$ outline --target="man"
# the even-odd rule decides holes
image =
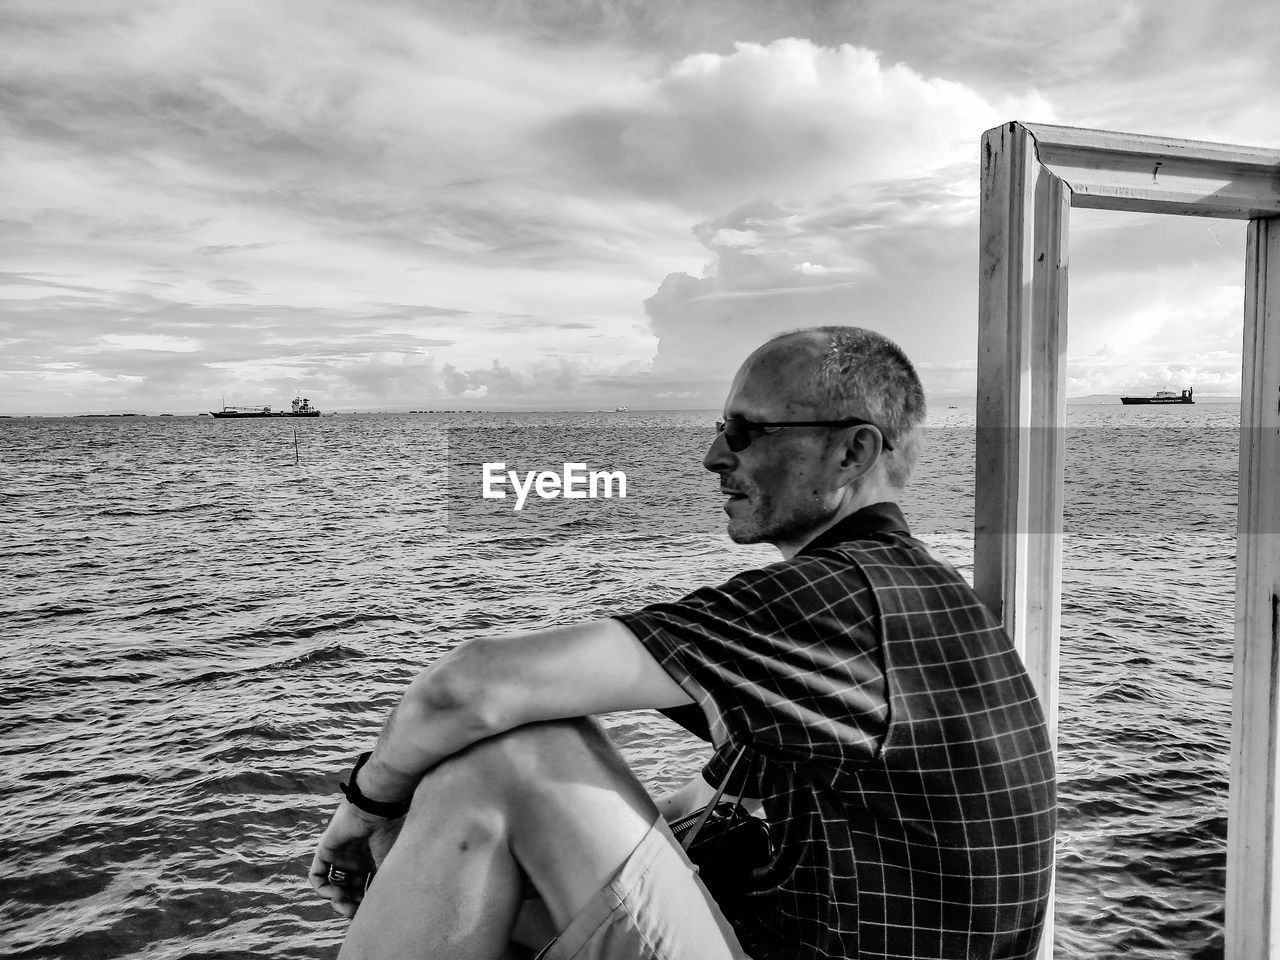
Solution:
[[[908,359],[887,339],[859,328],[825,327],[779,336],[754,352],[737,372],[704,466],[719,475],[732,539],[775,544],[783,560],[687,596],[609,620],[463,644],[416,677],[390,718],[319,843],[311,884],[352,921],[341,957],[493,958],[521,956],[511,940],[546,948],[545,957],[791,960],[814,958],[1026,958],[1035,953],[1047,905],[1053,852],[1054,774],[1045,724],[1027,675],[999,625],[955,571],[910,537],[896,501],[913,468],[924,411],[923,391]],[[773,861],[752,875],[747,903],[729,922],[708,895],[664,824],[705,804],[744,744],[751,775],[731,791],[759,799],[770,828]],[[655,805],[591,722],[574,718],[620,710],[689,705],[699,707],[717,749],[704,774]],[[413,806],[362,902],[360,887],[409,796]]]

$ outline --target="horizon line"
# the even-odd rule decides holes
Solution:
[[[534,405],[505,407],[447,407],[415,409],[405,405],[382,407],[344,407],[322,412],[322,416],[369,414],[453,414],[462,413],[485,414],[518,413],[630,413],[719,412],[718,407],[640,407],[621,410],[584,405],[568,407],[555,407]],[[0,413],[0,419],[42,418],[46,419],[120,417],[212,417],[209,411],[157,411],[134,408],[117,408],[104,411]],[[1118,406],[1121,393],[1095,393],[1065,397],[1066,404],[1092,402],[1102,405],[1111,399]],[[935,407],[943,403],[975,405],[978,399],[972,394],[942,394],[926,400],[928,406]],[[1201,394],[1195,398],[1200,401],[1219,403],[1239,403],[1242,396],[1234,394]],[[295,419],[289,415],[275,419]]]

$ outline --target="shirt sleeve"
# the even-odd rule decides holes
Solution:
[[[857,565],[816,554],[797,558],[740,574],[720,586],[700,588],[677,602],[659,603],[618,617],[702,710],[709,723],[712,741],[720,748],[729,739],[747,744],[773,758],[826,769],[826,775],[837,780],[844,771],[867,764],[876,754],[884,738],[888,717],[882,647],[873,593]]]

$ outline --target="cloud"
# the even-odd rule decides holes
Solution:
[[[201,341],[192,338],[150,334],[107,334],[98,338],[97,344],[104,349],[123,351],[142,351],[168,353],[191,353],[200,350],[202,346]]]
[[[739,207],[704,218],[693,232],[711,256],[698,276],[686,271],[670,273],[644,305],[659,343],[653,373],[699,383],[710,394],[722,392],[741,357],[769,335],[803,326],[843,322],[868,326],[896,339],[918,363],[929,393],[973,392],[973,368],[953,361],[976,355],[977,227],[977,157],[964,136],[1024,110],[1048,120],[1053,112],[1033,93],[994,105],[960,84],[926,79],[900,65],[886,68],[866,50],[781,41],[765,46],[738,45],[733,55],[689,57],[649,90],[649,99],[604,115],[632,149],[620,169],[625,179],[631,164],[649,170],[687,204],[709,207],[736,197]],[[1158,372],[1181,356],[1216,358],[1238,348],[1238,284],[1237,226],[1109,214],[1100,222],[1077,210],[1080,229],[1072,231],[1071,357],[1110,341],[1131,369]],[[690,158],[688,172],[662,167],[668,151]],[[715,130],[712,149],[699,149],[699,129]],[[717,120],[703,104],[725,105]],[[718,122],[735,130],[720,136]],[[753,190],[769,199],[751,201]]]
[[[735,368],[754,347],[775,333],[813,325],[850,324],[873,328],[895,339],[924,368],[975,354],[976,264],[973,236],[976,227],[976,199],[955,191],[955,167],[915,180],[864,184],[814,203],[750,205],[698,226],[695,232],[712,256],[701,278],[682,272],[668,275],[644,306],[658,341],[653,374],[699,383],[718,403]],[[934,384],[925,379],[927,390],[954,389],[952,378]]]
[[[87,287],[68,289],[40,277],[14,273],[0,279],[25,295],[10,300],[0,318],[0,409],[24,412],[75,412],[119,409],[188,412],[217,406],[218,401],[284,407],[297,392],[305,393],[323,409],[415,406],[431,401],[482,400],[491,405],[581,406],[618,404],[614,392],[645,363],[618,350],[599,326],[533,315],[483,314],[414,304],[366,303],[347,308],[307,308],[265,303],[204,304]]]
[[[585,189],[628,192],[704,213],[692,232],[711,257],[698,277],[686,271],[670,272],[643,305],[658,343],[651,373],[677,381],[676,392],[722,396],[732,372],[748,352],[773,333],[804,326],[840,323],[864,324],[892,336],[920,361],[938,362],[974,352],[973,232],[975,228],[978,133],[1025,109],[1043,118],[1052,112],[1034,92],[993,103],[960,83],[925,76],[901,64],[885,65],[873,51],[850,45],[826,47],[807,40],[783,39],[767,44],[738,43],[731,54],[692,54],[648,82],[608,89],[597,103],[551,124],[546,135],[566,156],[566,176],[577,176]]]
[[[1204,392],[1238,394],[1240,386],[1244,289],[1242,284],[1245,223],[1197,218],[1073,211],[1068,319],[1068,393],[1122,393],[1173,386],[1193,386]]]
[[[1098,394],[1148,395],[1162,389],[1180,390],[1192,386],[1198,394],[1238,396],[1241,391],[1241,365],[1239,352],[1228,351],[1192,352],[1180,347],[1176,350],[1159,351],[1169,355],[1166,360],[1150,359],[1136,364],[1129,358],[1091,356],[1073,359],[1069,365],[1066,389],[1068,397]]]
[[[705,51],[726,52],[736,40],[766,45],[784,36],[820,39],[827,45],[855,44],[882,52],[886,61],[930,65],[930,69],[980,89],[1035,86],[1059,88],[1080,81],[1126,84],[1165,73],[1175,80],[1180,69],[1243,59],[1254,65],[1276,62],[1274,6],[1254,0],[1218,0],[1203,4],[1128,2],[1109,0],[1028,0],[1015,4],[973,0],[861,0],[836,4],[828,0],[788,0],[784,3],[749,0],[700,0],[672,5],[646,0],[436,0],[432,5],[460,29],[495,31],[544,43],[553,53],[596,46],[653,51],[665,56]]]
[[[531,131],[596,95],[606,78],[630,62],[620,51],[584,51],[569,60],[485,31],[458,31],[407,5],[381,2],[376,16],[330,0],[254,5],[104,1],[89,8],[0,9],[0,176],[7,185],[0,339],[0,410],[15,411],[98,408],[193,409],[224,393],[263,403],[287,401],[299,385],[329,406],[375,404],[413,393],[413,358],[430,350],[437,376],[445,363],[501,381],[508,394],[534,398],[536,382],[558,390],[563,381],[540,373],[522,391],[486,366],[497,356],[503,369],[521,372],[559,356],[590,371],[628,369],[647,359],[653,339],[641,328],[639,304],[651,283],[696,247],[683,223],[648,202],[574,196],[561,190],[559,166],[536,148]],[[180,341],[203,345],[160,362],[146,346]]]
[[[597,103],[549,124],[544,138],[560,150],[569,174],[604,191],[630,190],[643,196],[675,202],[708,213],[761,198],[785,201],[822,196],[860,182],[920,176],[968,157],[976,157],[978,133],[1012,116],[1027,112],[1047,121],[1053,115],[1045,102],[1033,94],[992,103],[960,83],[924,76],[902,64],[884,65],[874,51],[850,45],[825,47],[806,39],[786,38],[767,44],[737,43],[732,54],[701,53],[684,58],[655,79],[607,88]]]
[[[184,2],[128,4],[105,2],[92,8],[0,13],[0,118],[7,139],[0,172],[8,187],[8,229],[21,252],[13,266],[48,271],[51,250],[64,277],[111,273],[123,287],[142,264],[166,263],[189,292],[218,303],[229,291],[319,305],[414,296],[423,283],[414,270],[432,270],[433,301],[469,309],[542,309],[570,284],[550,276],[628,270],[680,232],[664,213],[564,196],[555,164],[530,144],[531,130],[585,101],[627,58],[586,51],[566,61],[483,31],[459,34],[406,6],[383,2],[376,17],[329,0],[254,6]],[[518,296],[485,279],[504,268],[529,270]]]
[[[482,400],[490,404],[553,406],[567,408],[602,399],[589,387],[592,374],[611,372],[608,365],[566,358],[535,360],[516,367],[494,360],[488,366],[462,369],[450,363],[440,363],[435,356],[425,352],[413,354],[383,353],[336,362],[324,375],[331,381],[344,381],[353,390],[331,385],[332,392],[358,404],[410,405],[433,401]]]

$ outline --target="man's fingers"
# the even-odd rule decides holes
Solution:
[[[316,890],[320,896],[328,901],[333,910],[343,916],[351,918],[356,912],[361,900],[352,896],[351,892],[335,884],[328,884],[321,887]]]
[[[309,871],[308,879],[313,888],[318,892],[332,883],[329,877],[330,862],[322,859],[318,851],[314,858]]]
[[[310,884],[320,897],[327,900],[336,912],[347,917],[353,916],[362,899],[369,877],[362,868],[354,865],[343,866],[324,860],[318,852],[313,861],[308,877]]]
[[[354,898],[349,891],[336,885],[331,885],[327,888],[332,892],[332,896],[328,897],[330,905],[334,911],[345,917],[351,918],[356,913],[361,899]]]
[[[328,901],[334,910],[343,916],[350,917],[354,915],[363,897],[363,883],[359,888],[355,888],[334,882],[321,882],[313,875],[311,879],[314,888],[319,896]]]

